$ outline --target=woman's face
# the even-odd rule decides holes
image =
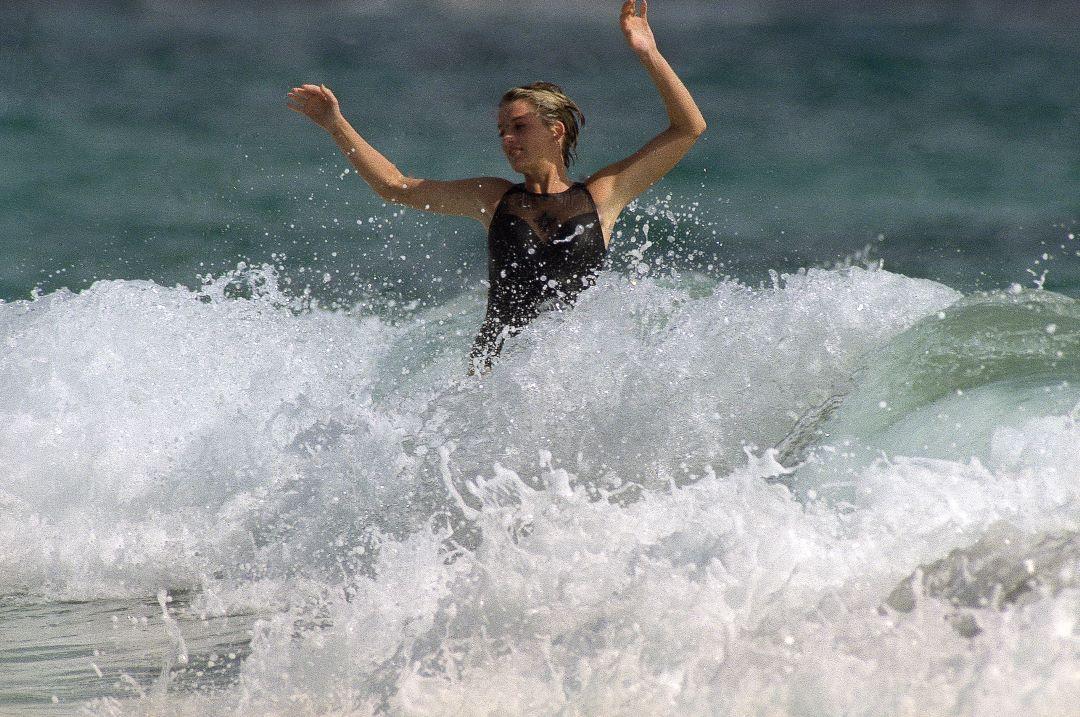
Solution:
[[[516,172],[523,173],[545,160],[559,163],[563,162],[561,145],[562,127],[561,123],[556,123],[554,127],[548,127],[538,115],[535,107],[527,100],[519,99],[500,105],[498,120],[498,129],[502,142],[502,148],[511,166]]]

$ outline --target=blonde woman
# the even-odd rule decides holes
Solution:
[[[488,371],[505,338],[514,335],[543,308],[569,306],[582,289],[592,284],[604,261],[614,225],[625,206],[674,167],[706,129],[706,123],[689,92],[659,51],[647,18],[648,2],[624,1],[620,19],[625,38],[650,75],[666,107],[671,125],[632,155],[593,174],[583,182],[572,181],[567,170],[574,157],[579,129],[585,120],[579,109],[556,84],[540,82],[511,89],[500,99],[498,128],[503,150],[512,169],[524,178],[519,184],[496,176],[446,181],[410,178],[368,144],[346,120],[333,93],[324,85],[305,84],[289,91],[287,107],[305,115],[330,134],[363,179],[385,200],[424,210],[476,219],[488,229],[490,283],[486,315],[472,348],[469,373]]]

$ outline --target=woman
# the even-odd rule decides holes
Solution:
[[[571,304],[578,293],[592,282],[603,262],[615,222],[625,206],[674,167],[706,129],[706,123],[687,89],[660,53],[647,19],[647,1],[625,0],[621,10],[621,26],[627,41],[654,81],[667,110],[671,125],[632,155],[593,174],[583,182],[572,182],[567,171],[576,147],[581,112],[557,85],[541,82],[509,90],[499,104],[498,127],[503,150],[511,167],[525,178],[520,184],[493,177],[443,181],[410,178],[369,145],[342,116],[336,96],[324,85],[305,84],[288,92],[288,107],[306,116],[330,133],[362,178],[384,199],[419,209],[473,218],[488,228],[490,289],[485,319],[473,346],[469,373],[488,370],[504,339],[515,334],[546,305],[557,307]]]

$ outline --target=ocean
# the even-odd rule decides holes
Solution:
[[[616,3],[383,0],[376,2],[6,2],[0,13],[0,715],[1065,715],[1080,702],[1080,57],[1080,15],[1071,4],[655,1],[649,11],[660,47],[697,99],[710,128],[680,165],[623,212],[611,245],[611,264],[571,311],[545,313],[508,343],[490,375],[465,376],[467,353],[485,308],[486,242],[481,225],[387,205],[364,186],[326,135],[284,105],[290,86],[317,81],[333,88],[355,128],[408,174],[441,178],[509,174],[495,131],[496,100],[509,87],[541,79],[560,83],[585,111],[578,178],[630,153],[667,125],[661,102],[618,32]]]

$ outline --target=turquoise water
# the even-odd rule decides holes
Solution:
[[[494,100],[510,85],[542,78],[562,83],[585,109],[581,175],[628,153],[664,125],[663,109],[619,37],[606,3],[371,2],[162,5],[154,3],[0,5],[0,475],[0,714],[111,715],[775,714],[780,715],[1063,715],[1080,702],[1080,285],[1077,11],[1068,4],[905,4],[653,2],[660,44],[698,98],[711,128],[683,163],[623,215],[611,265],[571,312],[545,314],[507,344],[496,370],[482,379],[464,377],[466,353],[484,308],[485,238],[477,225],[385,207],[360,183],[325,136],[283,106],[286,89],[305,80],[332,85],[357,128],[409,173],[439,177],[507,173],[494,133]]]
[[[411,281],[417,269],[442,280],[435,288],[457,293],[483,275],[483,231],[465,221],[389,212],[354,178],[328,138],[284,107],[284,92],[298,81],[319,80],[335,88],[355,125],[409,173],[450,177],[508,173],[494,134],[494,101],[506,87],[542,77],[562,83],[587,111],[580,172],[586,174],[634,150],[664,125],[663,108],[604,11],[568,4],[528,11],[529,4],[500,4],[497,14],[468,10],[469,3],[203,5],[173,9],[157,4],[6,3],[0,13],[0,203],[4,254],[0,298],[26,298],[34,286],[79,288],[98,278],[151,278],[161,283],[195,285],[199,274],[286,255],[285,270],[332,274],[340,285],[315,289],[343,299],[361,283],[422,298],[433,285]],[[889,269],[967,290],[1029,283],[1047,268],[1046,287],[1076,294],[1078,257],[1066,238],[1080,215],[1080,90],[1074,80],[1080,59],[1070,32],[1077,14],[1065,4],[1037,10],[975,5],[964,11],[946,5],[861,12],[766,3],[719,10],[713,4],[679,2],[653,13],[663,46],[698,98],[712,128],[682,165],[651,194],[693,211],[696,221],[679,228],[677,248],[716,253],[728,273],[755,282],[768,267],[780,271],[834,262],[870,244]]]

